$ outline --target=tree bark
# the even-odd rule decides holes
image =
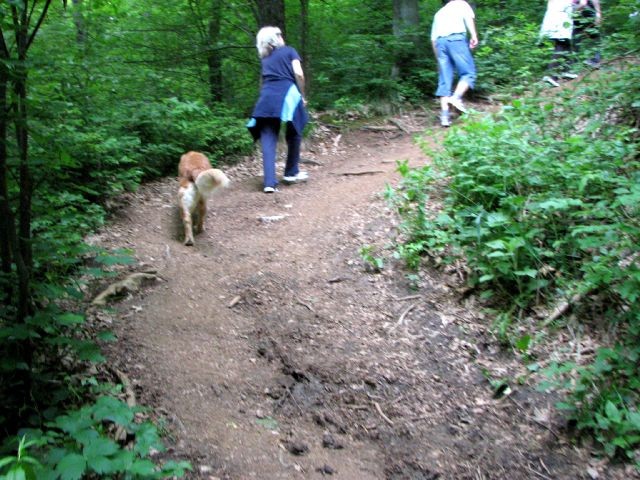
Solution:
[[[19,206],[18,212],[19,220],[17,229],[18,233],[15,244],[11,249],[16,267],[18,278],[17,320],[23,322],[32,312],[32,305],[30,279],[33,261],[32,252],[31,224],[32,220],[32,178],[29,163],[29,145],[27,93],[28,68],[27,63],[27,53],[48,12],[52,0],[45,0],[36,22],[30,32],[31,15],[38,0],[33,0],[33,6],[27,1],[23,2],[22,9],[12,5],[11,9],[16,46],[17,58],[13,72],[10,78],[14,91],[14,102],[13,107],[15,118],[15,129],[19,163]]]
[[[2,293],[0,298],[4,304],[8,305],[12,303],[13,291],[11,279],[12,263],[10,231],[15,232],[15,226],[12,221],[11,209],[9,201],[8,186],[7,148],[8,112],[9,73],[6,62],[9,58],[9,52],[4,40],[4,33],[0,27],[0,144],[0,268],[6,283],[2,286]]]
[[[311,88],[312,71],[311,64],[311,60],[309,57],[308,43],[309,21],[309,0],[300,0],[300,23],[301,27],[300,34],[300,42],[299,51],[302,58],[304,69],[307,95]]]
[[[222,70],[222,60],[219,49],[217,47],[219,41],[221,29],[222,4],[222,0],[211,0],[211,10],[207,34],[207,42],[208,52],[207,57],[209,80],[210,95],[213,102],[218,102],[222,101],[224,96]]]
[[[393,0],[393,33],[396,38],[403,42],[410,42],[413,46],[409,48],[404,47],[396,53],[395,65],[393,71],[394,78],[402,78],[409,69],[416,58],[420,55],[421,47],[421,39],[419,33],[419,15],[418,0]]]
[[[73,10],[72,15],[73,21],[76,27],[76,40],[78,44],[82,45],[86,43],[87,37],[87,31],[85,19],[82,10],[83,4],[83,0],[72,0],[73,6]]]
[[[32,183],[28,160],[27,100],[26,90],[27,74],[26,56],[29,45],[29,18],[27,14],[28,2],[26,2],[22,11],[12,6],[12,11],[16,42],[17,58],[12,79],[14,94],[13,106],[15,118],[15,131],[19,161],[19,201],[18,244],[14,259],[23,263],[23,268],[18,270],[18,321],[24,321],[31,312],[30,301],[30,273],[32,265],[31,228]]]
[[[284,0],[255,0],[258,27],[261,28],[265,26],[275,26],[280,28],[284,35],[285,31],[285,7]]]

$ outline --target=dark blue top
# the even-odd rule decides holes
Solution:
[[[299,55],[293,47],[284,46],[274,50],[270,55],[262,59],[262,84],[259,98],[254,108],[251,120],[247,126],[255,139],[259,139],[261,126],[261,119],[274,118],[292,122],[297,132],[301,134],[308,120],[308,116],[303,104],[301,94],[297,86],[292,65],[292,60],[301,60]]]

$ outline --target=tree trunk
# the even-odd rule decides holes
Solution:
[[[4,41],[4,32],[0,29],[0,102],[0,268],[6,284],[1,285],[0,301],[6,305],[12,304],[13,291],[11,279],[12,258],[10,244],[10,231],[15,231],[15,225],[13,225],[8,193],[7,141],[8,111],[8,104],[7,100],[9,81],[9,73],[5,63],[9,58],[9,53]]]
[[[418,0],[393,0],[393,33],[395,37],[403,43],[410,42],[412,47],[402,47],[396,54],[395,64],[393,74],[394,78],[402,78],[410,68],[414,61],[419,55],[421,51],[421,37],[419,33],[419,17]]]
[[[86,43],[87,37],[87,31],[85,19],[83,15],[82,8],[83,0],[72,0],[73,6],[73,10],[72,15],[73,21],[76,27],[76,39],[77,43],[81,45]]]
[[[19,279],[18,320],[23,321],[31,313],[30,298],[30,274],[32,263],[31,222],[32,180],[28,160],[28,153],[27,82],[27,66],[26,59],[29,46],[29,19],[27,13],[27,4],[22,11],[14,13],[15,34],[18,59],[16,63],[12,81],[15,93],[15,127],[19,161],[19,185],[20,189],[19,198],[18,254],[25,267],[22,271],[18,270]]]
[[[221,27],[222,5],[222,0],[211,0],[211,14],[208,26],[207,37],[208,52],[207,57],[209,80],[210,95],[213,102],[223,101],[222,57],[221,59],[220,51],[217,47],[220,36]]]
[[[255,0],[258,27],[260,28],[266,26],[274,26],[279,27],[285,34],[285,7],[284,0]]]
[[[300,0],[300,55],[302,56],[302,60],[305,64],[305,72],[308,76],[309,64],[309,51],[307,47],[307,40],[309,33],[309,0]]]

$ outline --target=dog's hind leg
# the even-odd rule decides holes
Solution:
[[[197,207],[197,214],[198,216],[196,224],[196,233],[200,233],[204,231],[204,222],[206,215],[207,210],[206,205],[206,200],[201,197],[198,202]]]
[[[184,245],[191,246],[194,244],[193,229],[193,224],[191,212],[191,203],[193,200],[193,187],[189,188],[181,188],[179,194],[179,206],[181,218],[184,228]]]
[[[194,243],[193,231],[192,226],[192,217],[188,210],[182,208],[182,219],[184,227],[184,234],[185,236],[184,241],[184,245],[188,246],[192,246]]]

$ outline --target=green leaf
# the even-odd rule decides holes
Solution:
[[[67,312],[61,315],[56,315],[54,318],[56,322],[62,325],[69,326],[81,324],[85,321],[84,315],[75,314]]]
[[[65,456],[57,465],[55,470],[58,474],[61,480],[80,480],[85,472],[87,464],[86,461],[82,455],[72,453]]]
[[[130,424],[134,416],[134,412],[123,402],[115,398],[103,396],[99,398],[93,408],[93,416],[97,421],[109,420],[126,427]]]
[[[518,350],[523,353],[527,351],[530,345],[531,341],[531,336],[527,334],[528,335],[523,335],[520,339],[519,338],[515,344],[515,345]]]
[[[622,420],[622,415],[620,411],[612,401],[608,400],[605,405],[605,412],[607,417],[614,423],[619,424]]]
[[[16,465],[9,470],[6,475],[5,475],[3,480],[27,480],[27,474],[25,470],[19,465]]]
[[[99,347],[94,342],[88,341],[73,341],[72,343],[80,360],[89,361],[89,362],[98,363],[103,362],[105,359],[101,352]]]
[[[495,240],[488,242],[486,242],[486,245],[490,248],[496,250],[506,250],[507,248],[507,244],[503,240],[497,239],[499,240]]]
[[[104,332],[100,332],[95,336],[99,339],[106,342],[109,342],[117,340],[116,336],[113,332],[109,331],[102,331]]]
[[[103,456],[109,456],[115,453],[119,450],[119,446],[114,442],[107,438],[97,438],[84,447],[83,451],[83,455],[87,458]]]
[[[6,457],[1,459],[0,460],[0,470],[7,465],[17,460],[17,458],[15,457]]]
[[[96,256],[95,261],[106,266],[123,265],[130,265],[135,263],[135,258],[131,255],[105,255]]]
[[[514,271],[515,276],[527,276],[533,278],[535,278],[537,274],[537,270],[535,269],[527,269],[523,270]]]
[[[264,417],[266,418],[257,419],[256,422],[257,424],[262,426],[270,430],[277,430],[279,426],[278,422],[274,419],[271,417]]]
[[[87,459],[88,467],[98,474],[108,474],[115,473],[119,471],[118,467],[120,462],[114,460],[105,456],[94,456]]]
[[[93,424],[89,416],[83,415],[83,411],[75,411],[77,412],[72,412],[67,415],[63,415],[56,418],[54,422],[57,427],[73,436],[74,436],[80,432],[92,428]]]
[[[147,456],[152,448],[153,448],[159,451],[164,451],[164,446],[163,446],[156,426],[148,421],[139,426],[135,434],[136,443],[135,441],[134,451],[142,456]]]
[[[156,465],[151,461],[147,459],[143,459],[139,460],[135,460],[129,471],[131,473],[137,475],[145,476],[149,476],[153,475],[156,471]]]

